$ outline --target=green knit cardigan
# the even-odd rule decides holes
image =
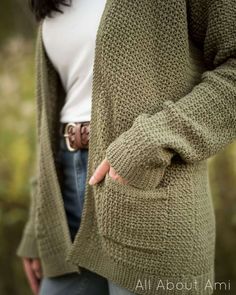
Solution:
[[[212,294],[213,290],[208,283],[214,283],[215,219],[207,172],[207,159],[221,150],[236,138],[236,0],[142,0],[107,0],[97,33],[93,78],[91,124],[85,197],[81,225],[74,242],[71,242],[60,187],[61,172],[54,159],[59,146],[59,116],[66,95],[58,75],[47,55],[42,40],[42,20],[39,25],[36,46],[36,89],[35,93],[37,110],[37,159],[35,176],[32,180],[32,198],[29,217],[17,254],[22,257],[40,257],[45,277],[52,277],[71,272],[80,273],[82,266],[107,278],[137,294]],[[90,187],[88,180],[105,156],[118,174],[128,180],[128,184],[122,184],[114,180],[107,174],[100,183]],[[174,291],[166,286],[169,280],[175,285]],[[148,289],[144,280],[149,280]],[[178,291],[182,283],[183,290]]]

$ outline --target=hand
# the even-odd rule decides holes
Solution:
[[[40,281],[42,277],[42,273],[40,260],[37,258],[23,258],[23,264],[26,275],[30,286],[32,291],[33,291],[33,294],[37,295],[39,291],[39,289]]]
[[[121,183],[126,184],[128,183],[128,181],[124,179],[119,175],[116,172],[110,165],[107,159],[104,159],[99,165],[92,176],[91,177],[89,181],[89,184],[92,185],[97,183],[101,181],[105,176],[107,172],[109,172],[109,176],[115,180]]]

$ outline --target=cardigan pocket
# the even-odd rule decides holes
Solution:
[[[199,174],[196,171],[196,165],[190,165],[177,163],[173,163],[166,170],[165,175],[161,183],[158,187],[149,189],[140,189],[128,184],[124,184],[112,179],[107,173],[95,199],[98,230],[102,238],[101,240],[104,250],[112,259],[135,267],[139,267],[149,272],[155,272],[159,273],[160,269],[172,276],[178,275],[178,265],[180,262],[187,273],[191,264],[191,259],[193,251],[195,234],[195,203],[198,197],[195,189],[193,183],[198,183]],[[169,265],[166,264],[164,257],[171,257]]]
[[[150,193],[151,190],[155,191],[159,188],[161,183],[165,176],[166,168],[167,170],[168,166],[164,166],[156,168],[152,168],[143,166],[144,167],[136,168],[134,177],[130,178],[129,179],[129,183],[128,181],[127,187],[134,188],[137,190],[133,192],[139,193],[142,191],[146,191]]]
[[[99,194],[97,202],[98,215],[98,225],[100,233],[103,237],[133,248],[156,251],[164,246],[164,238],[166,235],[166,225],[168,194],[168,187],[164,187],[147,189],[140,189],[127,184],[123,184],[111,178],[107,172],[104,181],[103,192]]]

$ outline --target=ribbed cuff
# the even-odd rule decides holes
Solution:
[[[110,164],[120,176],[128,181],[128,184],[138,188],[143,188],[141,189],[149,188],[149,189],[157,187],[163,177],[165,171],[165,167],[152,168],[143,167],[141,164],[139,167],[135,167],[133,162],[134,162],[135,156],[130,158],[123,157],[123,153],[119,152],[125,149],[120,142],[116,142],[111,146],[110,146],[106,153],[106,157]]]
[[[39,256],[36,241],[33,235],[29,234],[24,234],[22,237],[22,238],[16,252],[17,256],[22,257],[38,258]]]
[[[136,118],[132,127],[123,133],[109,145],[106,151],[105,156],[110,164],[121,177],[127,180],[129,185],[144,189],[150,189],[155,188],[158,186],[164,175],[166,167],[170,164],[171,154],[159,146],[153,144],[153,136],[148,122],[150,115],[148,114],[142,114]]]

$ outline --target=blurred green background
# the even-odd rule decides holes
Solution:
[[[28,213],[29,199],[29,178],[32,173],[35,154],[35,126],[34,81],[34,51],[36,32],[36,24],[27,6],[27,1],[21,0],[1,0],[0,7],[0,130],[0,229],[0,295],[26,295],[31,294],[23,271],[21,260],[15,254]],[[216,215],[217,228],[216,259],[215,263],[216,275],[216,281],[231,282],[231,290],[218,290],[213,294],[236,294],[236,141],[218,155],[209,160],[209,171],[212,193]]]

